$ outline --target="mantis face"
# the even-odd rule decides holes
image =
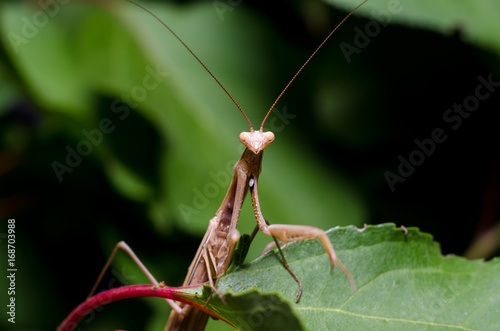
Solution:
[[[253,129],[249,132],[242,132],[239,136],[240,141],[250,150],[254,153],[258,154],[262,151],[275,139],[275,136],[271,131],[265,132],[261,129],[258,131],[254,131]]]

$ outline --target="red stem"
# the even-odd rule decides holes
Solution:
[[[217,315],[206,307],[189,299],[188,298],[193,295],[180,291],[192,287],[199,287],[199,285],[195,286],[181,287],[176,288],[164,286],[156,288],[150,284],[148,285],[137,285],[125,286],[105,291],[89,298],[73,310],[57,329],[59,331],[73,331],[78,325],[78,324],[84,317],[95,309],[111,302],[129,298],[142,297],[157,297],[174,300],[188,304],[230,324],[230,323],[220,316]]]

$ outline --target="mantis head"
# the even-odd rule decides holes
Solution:
[[[263,132],[262,128],[258,131],[254,131],[252,128],[250,132],[242,132],[239,136],[240,141],[250,150],[256,154],[258,154],[262,151],[275,139],[275,135],[271,132]]]

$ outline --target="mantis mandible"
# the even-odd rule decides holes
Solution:
[[[208,228],[188,271],[184,286],[208,282],[213,291],[224,300],[222,295],[217,289],[217,283],[229,267],[234,249],[240,235],[236,228],[243,202],[248,192],[250,192],[254,213],[258,229],[265,234],[273,237],[283,259],[284,266],[298,283],[297,302],[300,297],[302,290],[302,285],[299,279],[290,269],[278,244],[278,240],[285,243],[299,241],[307,239],[320,239],[329,257],[332,271],[336,263],[345,274],[353,291],[357,291],[354,280],[349,271],[336,256],[333,246],[323,230],[312,226],[279,224],[269,224],[261,212],[258,190],[258,180],[261,168],[263,152],[275,139],[273,132],[264,132],[263,128],[267,118],[281,97],[298,75],[324,44],[352,13],[369,0],[365,0],[349,13],[330,33],[299,69],[275,100],[263,120],[259,130],[254,130],[250,121],[241,107],[213,74],[184,42],[159,18],[143,6],[132,1],[128,0],[149,13],[173,34],[215,80],[238,108],[247,121],[250,127],[250,132],[241,132],[239,139],[246,147],[241,157],[234,166],[232,179],[225,197],[215,216],[210,221]],[[167,300],[173,309],[165,330],[203,330],[209,315],[192,307]],[[91,292],[93,293],[117,251],[121,248],[128,253],[155,286],[159,284],[153,276],[125,242],[120,242],[116,246]]]

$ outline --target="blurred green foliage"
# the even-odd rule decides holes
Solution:
[[[233,165],[243,151],[236,136],[249,127],[230,99],[179,43],[154,18],[126,1],[78,2],[1,2],[0,95],[0,220],[17,219],[18,302],[16,327],[51,330],[73,307],[83,300],[116,242],[125,239],[157,277],[170,285],[180,284],[207,225],[222,201]],[[369,18],[350,17],[284,95],[265,127],[278,136],[264,158],[260,189],[263,212],[271,223],[308,224],[326,229],[338,225],[391,222],[419,227],[434,234],[446,253],[462,254],[479,230],[490,227],[498,217],[498,92],[493,93],[453,131],[442,117],[446,111],[475,93],[479,76],[499,81],[497,19],[500,10],[494,0],[482,0],[468,6],[447,0],[438,8],[401,1],[402,11],[391,16],[396,23],[425,30],[387,25],[363,39],[359,32],[373,25],[370,12],[388,10],[388,2],[370,0],[359,13]],[[300,0],[273,4],[254,2],[143,2],[147,7],[169,24],[209,67],[248,114],[256,128],[278,94],[298,68],[335,24],[346,14],[323,3]],[[154,299],[107,306],[89,326],[102,325],[155,329],[167,319],[168,308]],[[418,148],[413,140],[426,140],[437,127],[446,130],[447,138],[392,191],[383,175],[389,171],[397,175],[400,161]],[[120,257],[108,279],[120,274],[130,283],[147,283],[127,257]],[[240,222],[240,233],[252,232],[255,222],[247,200]],[[260,234],[251,246],[250,257],[256,257],[269,239]],[[343,53],[346,44],[358,49],[347,58]],[[2,318],[0,324],[3,329],[13,327]],[[342,8],[354,8],[356,2],[343,3]],[[435,22],[446,22],[445,28]]]

